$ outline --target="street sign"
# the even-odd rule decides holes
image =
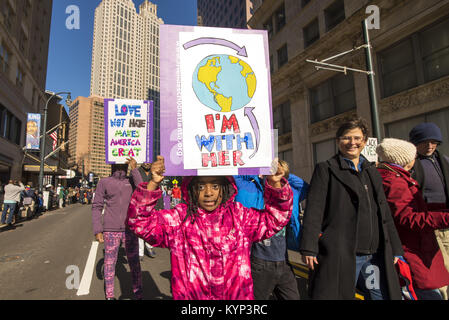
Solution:
[[[66,175],[64,176],[58,176],[59,179],[72,179],[74,178],[76,174],[75,171],[71,170],[64,170],[66,171]]]

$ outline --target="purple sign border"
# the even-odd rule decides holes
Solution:
[[[150,122],[152,114],[154,116],[154,105],[153,101],[144,100],[143,103],[147,105],[147,135],[146,140],[147,144],[146,161],[144,162],[148,163],[152,162],[152,155],[154,147],[153,142],[153,135],[154,127],[152,122]],[[117,99],[104,99],[104,114],[105,148],[105,158],[106,164],[117,164],[113,161],[108,161],[109,150],[108,133],[109,107],[109,103],[114,101]]]
[[[179,36],[179,32],[193,32],[195,27],[190,26],[169,25],[165,24],[160,26],[160,65],[162,73],[160,79],[160,99],[162,108],[160,112],[161,134],[166,139],[161,139],[161,154],[165,159],[165,174],[168,176],[196,176],[199,170],[191,169],[184,169],[183,162],[183,156],[178,156],[174,150],[177,146],[177,140],[171,142],[170,138],[173,131],[182,129],[182,127],[177,127],[177,95],[177,61],[173,61],[173,56],[177,56]],[[263,30],[233,29],[234,33],[258,34],[263,36],[267,70],[267,77],[269,101],[271,127],[273,126],[272,103],[271,80],[269,65],[268,32]],[[271,167],[259,167],[255,168],[238,168],[238,175],[257,175],[262,174],[266,175],[270,174]],[[275,145],[274,136],[270,134],[272,141],[272,159],[275,159]],[[170,158],[174,156],[179,164],[173,163]],[[180,116],[182,121],[182,113]],[[183,150],[183,154],[187,151]]]

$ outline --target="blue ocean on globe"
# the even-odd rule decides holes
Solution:
[[[241,73],[244,68],[240,63],[241,60],[239,58],[227,55],[212,55],[203,59],[197,66],[193,75],[193,88],[196,95],[202,104],[218,112],[223,112],[222,108],[217,101],[218,95],[222,95],[226,98],[232,97],[231,111],[237,110],[247,105],[252,99],[248,94],[248,85],[246,79]],[[211,81],[201,82],[198,76],[199,70],[208,65],[213,67],[211,72],[202,72],[202,80],[209,79],[213,79],[216,75],[216,81]],[[239,61],[233,64],[230,59]],[[217,73],[218,68],[214,67],[221,67],[221,70]],[[208,82],[210,89],[206,86]],[[251,69],[252,76],[254,74]],[[211,65],[211,60],[214,63]]]

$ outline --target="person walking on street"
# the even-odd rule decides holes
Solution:
[[[125,223],[129,204],[132,194],[132,187],[128,177],[126,176],[128,164],[114,164],[112,167],[112,176],[100,180],[98,184],[96,193],[92,208],[92,212],[93,232],[97,241],[104,244],[105,251],[104,264],[104,271],[105,293],[107,300],[115,300],[114,295],[114,288],[115,270],[119,248],[124,242],[128,263],[131,271],[133,291],[136,299],[142,299],[142,283],[141,268],[138,253],[138,240],[135,234],[129,230]],[[104,207],[104,215],[102,220],[102,213]]]
[[[268,300],[272,294],[279,300],[299,300],[300,298],[296,278],[291,266],[288,261],[288,257],[286,231],[287,225],[282,230],[272,237],[261,242],[253,243],[251,250],[251,269],[254,287],[254,295],[256,300]],[[264,180],[262,176],[234,176],[238,192],[234,200],[239,202],[248,208],[255,208],[260,210],[264,208]],[[288,163],[280,159],[278,164],[284,173],[284,177],[288,180],[293,192],[293,209],[289,226],[295,216],[299,220],[299,204],[305,199],[307,194],[308,184],[298,177],[290,173]]]
[[[171,281],[173,297],[176,300],[248,300],[254,298],[250,264],[250,244],[269,238],[281,230],[289,222],[293,201],[293,194],[282,171],[267,177],[264,194],[265,206],[264,210],[250,209],[233,200],[237,191],[233,177],[211,176],[185,177],[182,182],[182,186],[185,203],[180,203],[173,209],[156,211],[155,206],[162,193],[159,187],[164,177],[165,166],[163,157],[158,156],[151,168],[152,177],[149,183],[140,184],[134,193],[129,207],[127,223],[131,230],[154,246],[164,247],[170,249],[172,274]]]
[[[14,181],[9,179],[9,183],[4,188],[4,193],[3,210],[1,219],[1,223],[4,224],[12,225],[13,216],[14,216],[17,205],[20,201],[20,194],[25,188],[22,182]],[[9,209],[9,215],[7,221],[6,218],[7,212]]]
[[[309,278],[309,291],[311,299],[354,299],[357,288],[362,291],[366,299],[379,300],[401,300],[402,296],[395,264],[403,253],[402,246],[383,190],[382,179],[376,167],[361,155],[368,139],[368,127],[365,119],[357,118],[342,124],[337,130],[336,139],[339,152],[332,158],[316,165],[310,185],[304,217],[300,246],[300,252],[310,271]]]
[[[62,209],[64,205],[65,192],[63,187],[60,185],[58,189],[59,190],[58,192],[59,208]]]
[[[172,189],[172,192],[173,206],[179,205],[177,204],[181,203],[182,195],[181,188],[179,188],[177,183],[174,183],[174,185]]]
[[[438,211],[449,208],[449,157],[436,150],[443,140],[440,128],[434,123],[421,123],[413,128],[409,134],[409,139],[417,148],[418,158],[412,170],[412,178],[416,180],[421,190],[428,209]],[[444,259],[446,269],[449,270],[449,229],[435,230],[435,234]],[[448,300],[448,285],[439,289],[442,295],[444,300]]]
[[[131,174],[133,185],[133,191],[142,183],[148,183],[151,179],[151,163],[143,163],[138,169],[135,159],[131,157],[130,165],[131,169],[132,167]],[[139,257],[141,261],[144,257],[145,247],[150,258],[156,258],[156,253],[152,246],[141,238],[139,238]],[[156,206],[156,210],[159,210],[163,208],[163,206],[161,207],[160,203],[162,199],[161,198]]]
[[[449,273],[445,268],[442,254],[437,242],[434,231],[436,229],[449,227],[449,210],[429,211],[417,183],[411,176],[410,171],[415,163],[416,153],[416,147],[411,143],[400,139],[386,138],[378,146],[376,152],[383,161],[378,167],[383,179],[383,184],[387,200],[404,249],[404,258],[409,263],[414,287],[418,299],[425,300],[443,300],[439,288],[449,285]]]

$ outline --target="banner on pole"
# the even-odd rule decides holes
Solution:
[[[40,148],[40,138],[41,114],[29,113],[27,115],[26,142],[26,149],[31,150],[39,150]]]
[[[121,164],[126,163],[126,159],[130,157],[134,158],[138,163],[145,163],[152,162],[153,154],[153,101],[114,99],[105,99],[104,107],[105,131],[105,142],[106,164]]]
[[[161,25],[160,31],[161,83],[161,138],[161,154],[165,157],[166,176],[206,175],[269,174],[272,161],[274,157],[274,147],[269,60],[267,31],[239,29]]]

